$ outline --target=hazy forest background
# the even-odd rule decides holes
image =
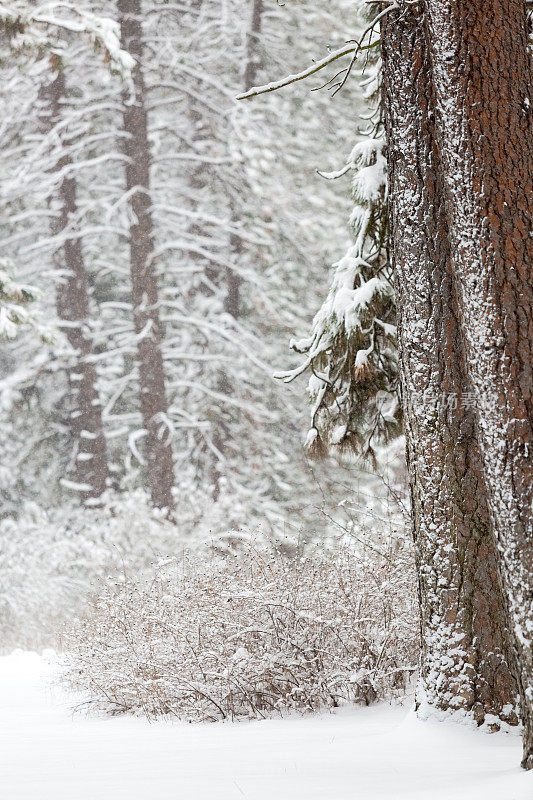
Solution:
[[[27,669],[31,681],[43,658],[12,650],[43,651],[73,698],[101,718],[125,714],[193,722],[268,718],[386,702],[392,707],[413,704],[419,720],[451,720],[499,737],[493,766],[504,775],[505,742],[523,737],[522,767],[533,768],[532,532],[532,366],[531,189],[533,178],[531,4],[522,0],[490,0],[490,14],[475,0],[287,0],[49,0],[18,0],[0,5],[0,651],[7,686]],[[491,748],[479,746],[480,773],[490,778]],[[518,772],[513,778],[518,798],[526,783]],[[477,781],[466,769],[464,790]]]
[[[341,45],[353,4],[340,1],[318,10],[312,3],[256,4],[254,14],[242,14],[241,3],[154,4],[142,10],[143,72],[133,74],[114,3],[36,6],[34,31],[4,35],[1,150],[3,174],[1,223],[4,291],[14,282],[32,297],[20,306],[25,328],[3,316],[1,465],[3,617],[10,633],[4,647],[45,635],[42,623],[82,600],[87,580],[123,558],[138,570],[158,556],[214,545],[220,553],[259,539],[285,548],[332,547],[353,526],[365,528],[386,509],[388,536],[401,519],[401,449],[375,453],[384,463],[374,476],[371,463],[352,458],[311,462],[303,448],[308,421],[304,382],[289,385],[273,375],[302,362],[288,348],[291,336],[305,334],[328,289],[330,266],[350,246],[350,169],[342,170],[372,111],[373,82],[363,88],[353,79],[334,100],[321,90],[309,101],[308,86],[251,103],[236,102],[237,93],[273,75],[295,71],[327,43],[332,48]],[[133,98],[142,104],[147,129],[130,148]],[[150,232],[136,229],[137,201],[150,207]],[[316,174],[340,171],[348,172],[336,182]],[[136,174],[128,174],[128,158],[139,159]],[[387,488],[390,467],[400,486]],[[151,346],[160,346],[162,365]]]

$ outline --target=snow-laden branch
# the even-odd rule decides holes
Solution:
[[[293,74],[274,82],[260,86],[253,87],[237,96],[236,100],[248,99],[259,95],[276,91],[284,87],[305,79],[318,72],[330,64],[347,55],[351,55],[350,65],[325,83],[323,87],[328,86],[335,89],[333,94],[337,93],[345,84],[350,75],[358,55],[361,51],[374,46],[376,42],[371,42],[365,46],[364,41],[367,36],[371,38],[376,26],[388,13],[399,8],[398,2],[391,0],[371,21],[357,41],[353,42],[348,46],[335,51],[300,73]],[[343,75],[342,79],[336,84],[331,84],[339,75]],[[419,0],[404,0],[411,5]],[[369,4],[373,5],[376,0],[369,0]]]
[[[39,326],[28,310],[28,306],[41,297],[36,287],[17,283],[13,278],[11,272],[11,264],[5,259],[0,259],[0,341],[4,339],[11,340],[15,338],[21,325],[27,325],[39,330]],[[44,329],[40,329],[40,332],[44,339]]]
[[[41,29],[58,28],[74,33],[88,35],[92,43],[105,54],[112,70],[124,77],[128,76],[136,63],[130,54],[120,47],[120,27],[115,20],[105,17],[101,17],[81,9],[75,4],[64,2],[52,2],[39,5],[33,8],[28,8],[28,3],[19,1],[0,5],[0,21],[10,35],[12,46],[37,47],[57,45],[57,42],[48,41],[47,36]]]
[[[335,51],[303,71],[286,77],[277,81],[261,86],[253,87],[247,91],[237,96],[237,100],[246,99],[263,94],[272,92],[289,85],[307,78],[321,70],[330,64],[343,57],[354,53],[356,48],[353,44]]]

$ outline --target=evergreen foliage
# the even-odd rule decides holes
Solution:
[[[308,388],[311,405],[311,424],[306,443],[309,454],[320,458],[331,449],[356,453],[375,461],[377,448],[401,434],[401,409],[399,399],[399,373],[396,336],[393,276],[389,255],[387,209],[387,174],[384,134],[381,118],[379,77],[380,73],[379,40],[368,23],[368,12],[362,11],[358,44],[353,57],[355,61],[359,51],[367,53],[361,68],[360,81],[371,112],[367,116],[368,126],[353,149],[343,169],[323,177],[333,179],[352,174],[352,196],[354,205],[350,219],[353,241],[343,258],[335,264],[331,286],[326,299],[314,318],[311,335],[307,338],[291,341],[291,348],[307,357],[298,368],[278,375],[288,383],[303,373],[311,373]],[[331,88],[345,90],[345,78]]]

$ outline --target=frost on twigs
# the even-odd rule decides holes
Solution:
[[[101,507],[90,509],[77,504],[45,509],[34,502],[21,503],[16,517],[5,514],[0,521],[0,606],[0,653],[10,652],[13,648],[36,649],[53,646],[58,630],[84,606],[87,597],[111,575],[119,575],[125,570],[139,573],[148,568],[155,558],[154,553],[164,555],[178,552],[179,538],[175,526],[152,509],[145,492],[138,490],[121,494],[109,492],[104,496]],[[13,483],[13,476],[6,464],[0,463],[0,491],[5,496],[7,486]],[[10,401],[9,394],[18,390],[5,388],[0,394],[0,407],[5,416]],[[191,525],[186,515],[186,509],[181,508],[183,526]]]
[[[278,376],[289,382],[304,372],[311,372],[308,389],[312,404],[311,427],[306,444],[309,454],[317,456],[323,455],[330,448],[348,448],[356,452],[372,456],[376,445],[400,434],[400,414],[398,398],[398,362],[396,344],[395,308],[391,266],[388,258],[386,206],[386,160],[383,152],[384,142],[382,138],[370,138],[356,145],[346,165],[354,173],[353,190],[355,205],[351,220],[356,240],[346,254],[336,265],[331,287],[326,300],[314,318],[312,333],[308,339],[290,342],[294,350],[305,355],[305,361],[293,371]]]
[[[409,551],[378,556],[345,552],[332,559],[286,559],[274,553],[250,551],[219,562],[191,560],[166,562],[147,581],[127,580],[110,586],[94,600],[84,619],[75,623],[63,642],[67,647],[68,679],[75,688],[88,692],[89,706],[111,713],[133,712],[148,716],[173,715],[182,719],[205,721],[246,717],[260,718],[293,710],[304,712],[351,702],[370,702],[403,694],[417,663],[417,618]]]

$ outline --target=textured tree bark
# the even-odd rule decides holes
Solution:
[[[174,505],[172,491],[174,476],[171,438],[166,421],[168,411],[161,343],[162,336],[159,314],[158,283],[153,261],[154,251],[153,226],[151,214],[150,177],[150,151],[148,139],[144,80],[142,68],[143,48],[140,0],[118,0],[117,4],[121,31],[121,46],[133,56],[135,63],[132,74],[132,96],[125,91],[123,103],[124,151],[128,159],[126,167],[126,188],[133,221],[130,226],[130,258],[133,312],[138,352],[141,408],[144,427],[146,431],[145,444],[151,499],[156,507],[171,509]]]
[[[421,676],[417,692],[417,705],[423,713],[427,705],[444,711],[465,710],[481,725],[489,713],[516,725],[516,685],[510,666],[513,655],[508,642],[506,609],[500,585],[497,553],[492,538],[474,422],[474,411],[469,402],[461,331],[458,321],[450,263],[450,248],[439,157],[434,128],[434,95],[420,5],[412,5],[388,14],[382,23],[383,92],[388,158],[392,257],[396,275],[398,326],[407,453],[420,598],[422,643]]]
[[[530,230],[533,213],[533,68],[528,46],[525,0],[425,0],[430,48],[437,103],[437,128],[445,177],[448,220],[453,250],[453,267],[465,341],[469,375],[475,392],[479,435],[490,508],[500,553],[520,670],[519,680],[524,726],[524,767],[533,769],[533,240]]]
[[[108,473],[107,462],[107,451],[102,419],[101,405],[96,387],[97,379],[96,369],[90,358],[93,352],[93,344],[89,326],[90,313],[88,283],[84,262],[81,238],[75,229],[77,212],[76,185],[75,178],[67,174],[59,180],[58,197],[60,205],[59,215],[53,218],[52,231],[57,236],[62,235],[66,236],[62,249],[62,258],[57,253],[56,258],[67,275],[59,280],[56,290],[56,306],[59,319],[63,321],[66,336],[75,354],[75,361],[68,374],[71,401],[70,424],[72,435],[76,443],[75,480],[78,485],[86,488],[80,491],[80,495],[86,503],[99,498],[105,490]],[[43,116],[45,128],[52,129],[62,119],[62,105],[66,96],[65,74],[60,68],[56,77],[41,93],[48,107]],[[53,169],[59,173],[67,169],[71,164],[70,156],[64,153]]]

